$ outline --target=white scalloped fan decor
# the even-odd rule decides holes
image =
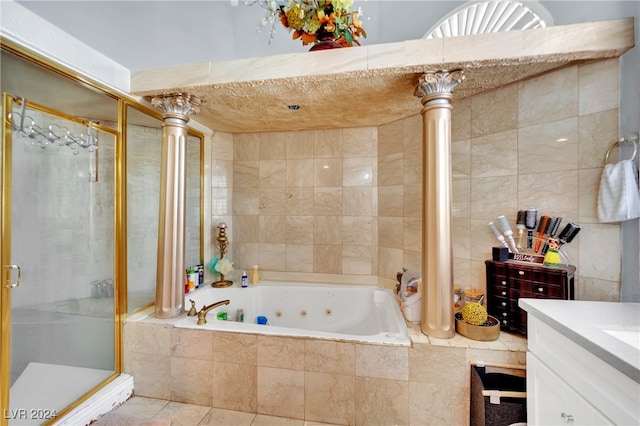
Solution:
[[[536,2],[526,2],[526,4],[519,2],[506,0],[504,1],[471,1],[464,4],[442,19],[427,32],[423,38],[427,39],[449,37],[504,31],[534,29],[553,25],[553,19],[543,6]]]

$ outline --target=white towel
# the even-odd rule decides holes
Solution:
[[[605,164],[601,178],[598,199],[598,215],[600,222],[606,223],[624,221],[640,217],[640,192],[638,186],[638,181],[636,167],[632,160],[622,160],[615,164]]]

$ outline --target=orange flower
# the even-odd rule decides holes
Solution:
[[[325,13],[324,10],[319,10],[318,13],[318,19],[320,26],[324,25],[324,30],[327,32],[331,32],[335,31],[335,14],[333,11],[328,17]]]

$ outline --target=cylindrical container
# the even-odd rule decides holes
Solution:
[[[242,277],[241,280],[241,286],[244,288],[248,287],[248,279],[246,271],[243,271]]]
[[[196,287],[198,287],[198,288],[204,284],[204,264],[198,264],[196,267],[197,272],[198,276],[198,279]]]
[[[243,309],[237,309],[236,314],[236,321],[240,322],[244,322],[244,314]]]
[[[189,292],[194,291],[196,285],[197,279],[197,274],[193,268],[189,268],[187,271],[187,280],[189,291]]]
[[[463,302],[462,301],[462,292],[460,286],[456,285],[454,285],[454,312],[458,312],[461,311]]]
[[[259,281],[259,265],[253,265],[252,270],[252,279],[251,281],[254,285],[258,283]]]
[[[222,320],[226,321],[227,319],[227,312],[222,311],[217,313],[217,318],[218,320]]]
[[[471,302],[479,302],[484,293],[479,292],[477,289],[472,288],[472,289],[465,290],[463,293],[462,299],[462,303],[461,307],[464,307],[465,304]]]

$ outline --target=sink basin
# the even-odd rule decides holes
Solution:
[[[640,330],[636,329],[604,329],[603,331],[617,339],[625,343],[630,345],[635,348],[640,349]]]

